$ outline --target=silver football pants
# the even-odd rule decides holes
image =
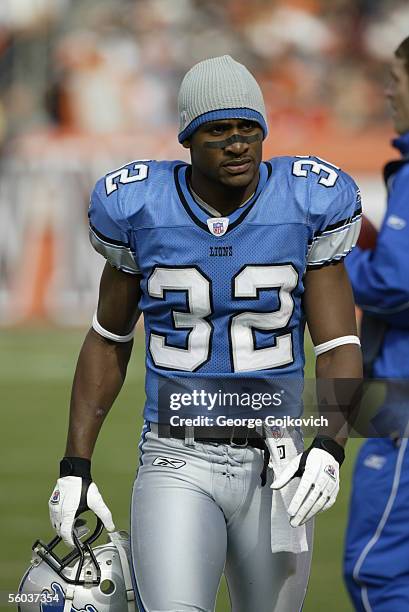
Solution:
[[[152,424],[153,431],[144,434],[141,446],[141,464],[134,484],[131,507],[131,536],[134,583],[141,612],[210,612],[214,610],[217,592],[223,571],[228,583],[232,612],[299,612],[305,596],[310,569],[312,542],[312,520],[308,528],[309,552],[297,554],[287,552],[271,553],[271,473],[264,488],[260,479],[263,463],[262,451],[251,447],[236,447],[231,445],[195,442],[191,446],[182,440],[159,438],[155,432],[156,426]]]

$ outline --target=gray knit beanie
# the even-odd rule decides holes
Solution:
[[[207,59],[196,64],[188,71],[183,80],[180,88],[178,100],[178,107],[180,123],[178,139],[181,143],[186,139],[203,123],[223,119],[239,118],[248,119],[256,122],[262,127],[264,139],[267,134],[266,114],[262,92],[256,80],[244,65],[240,64],[227,54],[223,56]]]

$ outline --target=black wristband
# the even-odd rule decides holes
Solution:
[[[315,448],[319,448],[331,454],[339,464],[341,466],[345,458],[345,453],[343,447],[337,443],[334,439],[327,436],[317,436],[311,444],[310,449]]]
[[[60,463],[60,477],[73,476],[77,476],[81,477],[86,480],[92,481],[91,470],[91,460],[85,458],[77,457],[64,457]]]

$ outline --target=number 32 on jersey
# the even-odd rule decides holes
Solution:
[[[278,289],[279,309],[270,312],[244,311],[231,316],[228,331],[234,372],[266,370],[291,364],[293,360],[292,332],[283,333],[276,337],[274,346],[263,348],[255,348],[254,329],[273,333],[286,327],[290,321],[294,308],[292,293],[298,282],[298,273],[290,263],[281,265],[246,265],[233,278],[232,289],[234,301],[245,300],[258,300],[259,290]],[[175,347],[168,344],[166,336],[152,331],[149,340],[149,347],[155,365],[162,368],[193,372],[209,360],[213,327],[211,320],[212,309],[211,282],[197,267],[156,267],[148,279],[148,293],[153,298],[165,300],[168,291],[185,293],[187,297],[187,311],[172,310],[172,314],[174,329],[188,330],[186,348]]]

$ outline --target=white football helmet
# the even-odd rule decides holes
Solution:
[[[18,607],[19,612],[136,612],[134,592],[132,586],[130,567],[130,547],[128,534],[123,531],[109,533],[110,543],[91,548],[91,544],[102,534],[103,523],[98,519],[94,533],[85,539],[80,539],[89,533],[84,521],[77,521],[74,531],[75,548],[63,558],[59,557],[54,550],[62,540],[58,535],[48,545],[38,540],[33,545],[33,555],[30,566],[23,577],[19,586]]]

